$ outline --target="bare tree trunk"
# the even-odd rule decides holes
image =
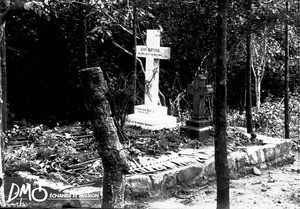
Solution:
[[[4,192],[4,138],[2,137],[2,133],[7,127],[7,89],[6,66],[6,53],[5,30],[5,23],[8,17],[12,15],[14,11],[19,10],[28,10],[32,9],[37,6],[41,6],[39,2],[20,2],[12,6],[9,5],[11,1],[7,0],[0,0],[0,6],[5,7],[0,9],[0,10],[5,12],[0,14],[0,58],[1,56],[0,65],[0,207],[6,207]]]
[[[6,50],[5,29],[5,22],[0,25],[0,57],[1,61],[0,66],[0,99],[0,132],[0,175],[1,182],[0,189],[0,204],[3,208],[4,207],[6,206],[4,193],[4,173],[5,169],[4,160],[4,139],[2,135],[2,132],[7,130],[7,92],[6,61]],[[8,7],[11,1],[7,0],[1,0],[1,6],[7,7],[5,8],[0,8],[1,10],[2,11]]]
[[[82,21],[84,22],[82,22],[83,26],[83,48],[84,54],[83,52],[84,56],[84,64],[87,69],[89,67],[88,60],[88,50],[87,35],[87,26],[86,17],[84,16]]]
[[[255,77],[255,92],[256,104],[256,108],[258,112],[260,110],[261,100],[261,81]]]
[[[7,77],[6,58],[6,45],[5,26],[5,22],[1,27],[1,38],[0,43],[1,55],[1,62],[2,80],[2,98],[3,102],[2,115],[2,127],[4,132],[7,131],[7,121],[8,117],[7,102]]]
[[[253,132],[252,121],[252,98],[251,85],[252,81],[251,76],[252,71],[251,66],[252,62],[251,43],[251,34],[252,30],[251,29],[251,25],[249,25],[247,37],[246,43],[247,41],[247,56],[246,73],[247,71],[246,80],[246,117],[247,131],[248,133],[252,133]],[[248,0],[248,21],[250,21],[251,12],[252,4],[252,0]]]
[[[101,68],[88,68],[80,71],[80,74],[82,82],[82,87],[84,88],[86,97],[86,103],[91,115],[94,134],[98,147],[98,151],[102,161],[104,170],[103,189],[103,201],[102,208],[124,208],[124,199],[125,183],[124,175],[129,169],[127,161],[127,153],[120,142],[115,124],[113,119],[109,100],[107,96],[108,94],[108,88]]]
[[[4,191],[4,138],[2,137],[3,127],[3,115],[4,103],[2,97],[3,93],[2,84],[2,66],[1,64],[0,74],[0,114],[0,134],[1,132],[0,139],[0,177],[1,181],[0,192],[0,205],[1,207],[5,207],[6,203],[5,204]],[[5,28],[3,23],[0,27],[0,35],[4,35],[4,32]],[[1,57],[1,62],[2,64],[2,55]]]
[[[256,110],[258,111],[260,110],[261,102],[261,85],[264,75],[266,66],[267,54],[267,29],[265,26],[264,28],[262,40],[262,46],[258,37],[257,41],[253,41],[253,46],[252,50],[253,54],[252,64],[251,62],[252,69],[255,79],[255,86],[256,106]]]
[[[136,105],[137,97],[137,62],[137,52],[136,54],[137,38],[137,4],[136,0],[134,0],[133,3],[133,38],[134,48],[133,53],[134,59],[133,68],[134,72],[133,77],[133,113],[134,111],[134,106]]]
[[[79,10],[78,10],[80,14],[79,15],[80,20],[79,25],[80,29],[79,30],[81,34],[81,42],[79,46],[80,46],[80,66],[83,68],[88,68],[88,51],[87,32],[87,28],[86,11],[87,11],[86,4],[85,5],[86,1],[84,0],[80,0],[78,3]]]
[[[227,155],[226,134],[227,124],[226,119],[227,97],[227,69],[226,65],[227,39],[227,26],[228,4],[228,0],[218,0],[218,11],[216,31],[217,36],[216,45],[216,64],[217,62],[215,78],[216,80],[215,95],[215,99],[214,103],[215,107],[215,159],[215,165],[217,180],[217,209],[230,209],[229,198],[229,172]]]
[[[285,138],[290,138],[290,132],[289,125],[290,121],[289,108],[289,83],[290,79],[289,70],[289,38],[288,31],[289,33],[288,20],[288,13],[289,5],[288,0],[286,2],[286,14],[285,33],[285,74],[285,84],[284,93],[285,97],[284,98],[284,105],[285,107],[284,111],[285,115]]]
[[[247,87],[246,83],[247,79],[247,73],[244,69],[244,78],[245,78],[243,87],[242,88],[241,93],[239,99],[239,115],[243,115],[243,113],[245,109],[246,101],[247,91],[246,87]]]

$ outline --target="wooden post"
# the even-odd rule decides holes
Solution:
[[[102,70],[98,67],[93,68],[89,68],[81,70],[80,73],[82,83],[85,93],[87,107],[91,114],[91,118],[92,122],[94,135],[98,146],[98,151],[101,158],[104,170],[103,189],[103,201],[102,208],[123,208],[124,200],[125,182],[124,175],[129,169],[127,158],[127,153],[120,142],[117,132],[117,129],[114,123],[112,116],[110,104],[108,97],[108,89]]]

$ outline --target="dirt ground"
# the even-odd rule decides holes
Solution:
[[[261,171],[261,175],[248,175],[238,179],[230,180],[230,201],[231,209],[251,208],[252,209],[296,209],[300,208],[300,154],[298,151],[295,156],[296,161],[292,164]],[[162,199],[151,200],[141,203],[139,203],[137,208],[150,209],[162,209],[166,208],[173,209],[216,209],[216,187],[215,183],[212,183],[204,188],[190,190],[186,189],[187,195],[176,195],[176,193],[172,196],[166,197]]]

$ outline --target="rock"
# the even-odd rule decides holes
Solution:
[[[135,175],[128,178],[126,180],[126,191],[129,193],[131,197],[138,196],[149,196],[149,195],[152,190],[152,182],[149,176],[143,175]]]
[[[149,176],[151,180],[153,185],[153,189],[157,190],[161,190],[162,189],[165,178],[165,176],[163,174],[159,173],[157,174],[153,174],[149,175]]]
[[[253,167],[253,174],[254,174],[258,176],[262,175],[261,174],[261,172],[257,167]]]
[[[177,175],[177,182],[182,186],[190,186],[196,183],[198,181],[195,181],[200,174],[202,170],[202,168],[201,167],[193,166],[188,166],[190,167],[186,167],[186,169],[182,170],[179,171]]]

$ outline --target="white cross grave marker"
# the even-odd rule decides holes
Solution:
[[[136,49],[137,51],[137,56],[146,58],[146,62],[145,83],[146,81],[145,89],[145,93],[144,104],[147,105],[155,105],[159,104],[159,59],[170,59],[170,48],[168,47],[160,47],[160,30],[147,30],[146,45],[146,46],[137,45]]]
[[[170,59],[170,47],[160,47],[160,30],[147,30],[146,46],[138,45],[136,48],[137,56],[146,58],[145,83],[145,93],[144,104],[140,105],[136,105],[134,108],[134,114],[127,115],[127,124],[139,126],[146,129],[157,130],[165,128],[173,128],[177,126],[176,117],[171,116],[167,115],[167,107],[159,105],[159,59]]]

